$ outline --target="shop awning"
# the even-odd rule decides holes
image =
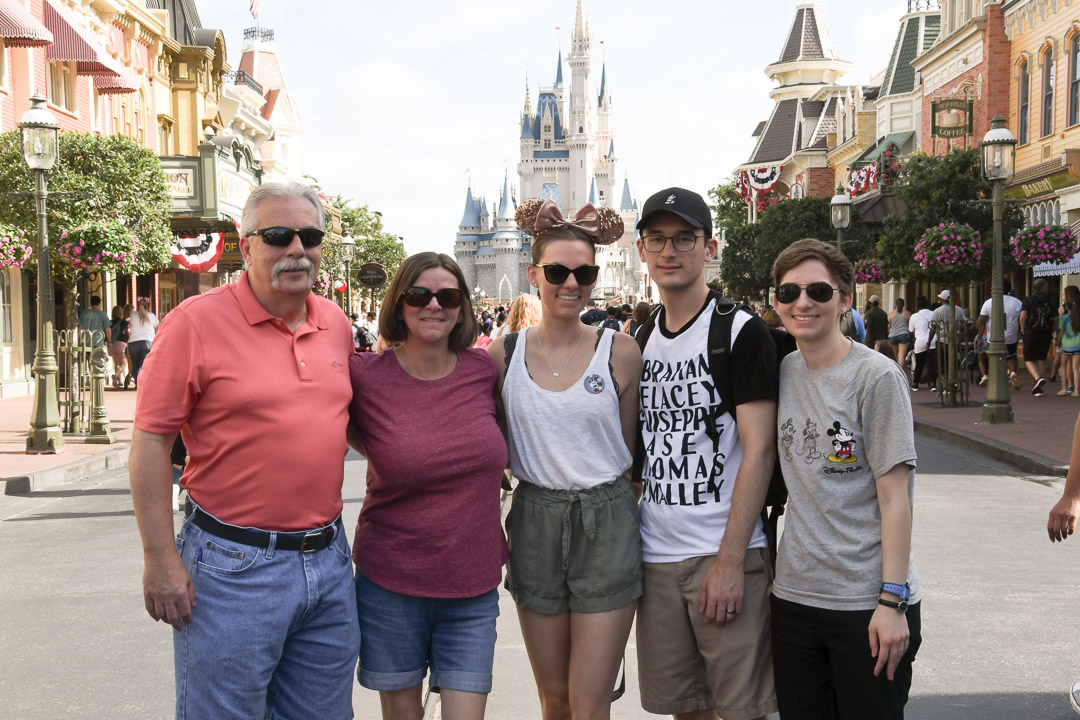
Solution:
[[[45,25],[53,35],[55,41],[46,48],[46,59],[66,62],[75,61],[77,65],[77,75],[110,76],[117,78],[127,78],[130,83],[134,83],[130,78],[126,69],[109,55],[88,32],[75,21],[67,11],[45,0],[43,18]],[[139,86],[135,83],[132,89],[114,90],[121,92],[130,92]],[[120,85],[117,80],[114,86]]]
[[[33,17],[28,9],[17,0],[0,0],[0,38],[3,38],[6,47],[40,47],[51,44],[53,40],[53,33]]]
[[[94,87],[98,90],[99,94],[119,94],[136,92],[139,88],[139,84],[137,80],[126,75],[93,75],[93,81]]]
[[[904,145],[910,138],[914,136],[914,131],[905,131],[907,132],[893,133],[888,134],[879,141],[865,150],[852,164],[858,166],[874,162],[879,161],[881,156],[890,144],[894,144],[898,149],[902,149]]]

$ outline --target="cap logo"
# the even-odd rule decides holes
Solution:
[[[676,199],[676,195],[674,194],[670,194],[665,201],[665,204],[674,204]]]

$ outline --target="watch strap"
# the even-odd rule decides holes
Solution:
[[[908,602],[905,600],[901,600],[897,602],[892,601],[881,598],[880,597],[877,604],[895,609],[901,613],[906,613],[908,606]]]
[[[902,585],[887,583],[883,583],[881,587],[881,591],[890,593],[896,595],[899,599],[904,600],[910,599],[910,588],[907,582]]]

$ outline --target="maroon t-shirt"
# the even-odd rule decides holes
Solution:
[[[358,522],[353,550],[356,567],[374,583],[398,593],[423,597],[457,598],[478,596],[498,586],[508,553],[500,519],[500,481],[508,460],[506,443],[496,421],[494,397],[497,369],[494,359],[484,350],[471,349],[460,352],[458,364],[448,376],[432,381],[417,380],[402,369],[392,349],[377,354],[359,353],[350,358],[350,375],[354,394],[350,409],[350,420],[358,429],[368,457],[367,492]]]

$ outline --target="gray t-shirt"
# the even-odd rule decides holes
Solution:
[[[898,363],[856,342],[842,361],[824,370],[810,370],[798,350],[785,358],[781,364],[778,416],[780,460],[789,491],[784,530],[779,547],[773,594],[784,600],[831,610],[864,610],[876,608],[882,582],[881,521],[875,480],[901,462],[912,466],[907,491],[912,499],[916,458],[909,390]],[[912,559],[908,573],[912,602],[920,599],[917,571]]]

